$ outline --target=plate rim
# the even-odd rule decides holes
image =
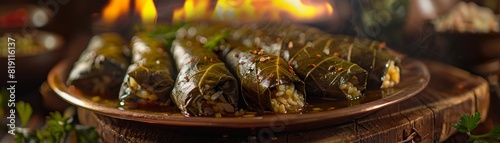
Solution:
[[[87,98],[80,95],[72,95],[67,92],[68,87],[61,78],[65,77],[72,63],[70,60],[63,60],[53,67],[47,77],[47,80],[51,88],[59,97],[73,105],[86,109],[105,116],[126,120],[162,125],[181,126],[204,127],[240,128],[255,128],[275,126],[287,126],[305,124],[331,119],[346,118],[344,117],[371,113],[389,105],[401,102],[419,93],[427,86],[430,80],[430,73],[425,64],[421,61],[410,58],[404,58],[402,62],[414,64],[417,68],[421,70],[423,77],[418,83],[405,89],[415,91],[407,94],[402,91],[394,93],[389,96],[362,104],[333,110],[314,113],[298,114],[286,114],[266,115],[266,118],[261,117],[249,118],[230,117],[226,118],[200,117],[194,117],[174,116],[158,113],[147,113],[123,110],[116,108],[107,106],[94,102]],[[335,114],[337,113],[352,113],[350,114]]]

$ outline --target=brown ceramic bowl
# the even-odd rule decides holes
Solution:
[[[15,78],[13,79],[8,78],[7,73],[8,68],[7,65],[8,59],[7,55],[0,55],[0,60],[2,65],[0,69],[6,76],[0,76],[0,81],[4,81],[0,84],[2,87],[7,85],[6,81],[17,81],[16,86],[16,92],[31,91],[38,89],[39,85],[45,80],[47,75],[50,70],[61,58],[63,54],[63,38],[56,34],[50,32],[42,31],[37,31],[35,32],[31,32],[33,42],[41,46],[36,47],[43,49],[36,52],[22,53],[23,48],[34,48],[32,47],[24,47],[20,44],[16,42],[15,64]],[[3,35],[7,33],[14,34],[23,35],[21,30],[10,30],[6,31],[0,31],[0,35],[4,36]],[[3,47],[7,47],[7,45],[0,45]],[[20,42],[19,38],[17,42]]]
[[[338,124],[360,118],[384,107],[402,101],[411,97],[424,89],[428,83],[430,76],[426,67],[422,62],[407,58],[402,63],[402,76],[400,84],[389,90],[368,91],[366,97],[381,97],[370,101],[357,105],[331,110],[327,110],[319,112],[311,112],[300,114],[285,114],[265,115],[252,118],[244,118],[226,117],[222,118],[206,117],[191,117],[177,116],[171,113],[149,112],[125,110],[91,101],[87,96],[76,94],[72,94],[69,87],[65,83],[67,76],[73,65],[73,61],[66,61],[62,62],[52,69],[48,77],[48,81],[51,88],[61,97],[68,102],[80,108],[108,117],[140,122],[156,124],[160,126],[195,127],[237,128],[260,128],[282,126],[288,131],[293,130],[302,130],[327,126],[329,125]],[[309,104],[316,106],[313,102]]]

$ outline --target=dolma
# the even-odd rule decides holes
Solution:
[[[173,44],[171,50],[177,66],[179,73],[174,86],[171,96],[172,99],[179,109],[187,116],[232,116],[237,110],[239,95],[238,87],[236,78],[232,75],[223,62],[219,59],[215,53],[202,47],[202,43],[194,42],[187,37],[182,37],[178,36],[177,40]]]
[[[348,36],[335,36],[337,37],[332,37],[327,40],[319,40],[315,41],[316,45],[324,47],[323,50],[325,52],[330,51],[338,51],[338,53],[342,58],[352,62],[359,63],[357,64],[369,71],[367,89],[384,89],[393,87],[398,84],[399,84],[401,71],[399,65],[401,60],[395,56],[391,55],[386,49],[385,44],[377,41],[366,39],[359,38],[355,38]],[[336,42],[336,40],[340,40]]]
[[[118,34],[112,33],[104,33],[106,34],[96,35],[90,40],[87,48],[81,55],[71,71],[67,80],[67,85],[72,85],[81,92],[87,95],[98,96],[108,99],[115,99],[120,89],[120,86],[126,73],[126,70],[129,64],[129,58],[130,54],[125,42]]]
[[[337,56],[350,62],[356,63],[357,64],[368,71],[367,89],[383,89],[392,87],[398,84],[400,80],[400,66],[399,68],[400,59],[387,51],[385,44],[377,41],[363,38],[355,38],[350,36],[340,35],[332,35],[324,32],[318,29],[300,25],[282,24],[275,24],[269,23],[267,24],[256,24],[251,26],[255,27],[259,27],[259,28],[274,34],[279,37],[282,37],[289,40],[285,41],[294,46],[299,48],[309,44],[313,46],[324,54]]]
[[[363,95],[366,85],[367,71],[356,64],[345,60],[335,56],[326,54],[311,44],[304,43],[301,45],[289,39],[286,34],[286,28],[278,27],[271,27],[274,25],[266,25],[258,27],[253,25],[244,25],[237,28],[235,26],[236,31],[234,32],[243,44],[253,47],[260,47],[268,53],[278,55],[287,61],[306,84],[306,89],[308,97],[317,97],[338,100],[353,100],[360,99]]]
[[[197,31],[198,42],[203,43],[209,43],[220,35],[229,34],[226,38],[222,39],[218,44],[214,45],[213,49],[226,63],[235,74],[240,82],[240,88],[241,94],[247,106],[252,110],[258,111],[260,113],[270,112],[279,113],[297,113],[302,111],[305,105],[305,86],[303,81],[294,73],[292,68],[281,57],[270,54],[266,54],[259,48],[245,46],[239,42],[233,39],[230,30],[226,29],[224,24],[217,24],[211,23],[210,25],[194,24],[190,27],[186,27],[178,31]]]
[[[128,108],[152,108],[160,106],[166,106],[170,104],[170,94],[173,88],[175,73],[171,57],[167,51],[164,51],[166,43],[143,35],[132,37],[131,43],[132,51],[132,63],[127,70],[128,72],[125,77],[120,91],[119,98],[121,105]]]

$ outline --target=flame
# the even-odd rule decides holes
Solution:
[[[276,0],[278,1],[274,1],[273,5],[282,8],[281,10],[286,12],[287,13],[291,14],[292,17],[296,19],[305,20],[310,20],[318,18],[321,18],[317,16],[321,16],[322,13],[327,13],[328,15],[332,15],[333,13],[333,9],[331,5],[329,3],[325,2],[321,4],[315,4],[309,5],[305,4],[300,0]],[[276,13],[276,11],[273,12]]]
[[[173,20],[177,21],[199,19],[207,19],[228,21],[235,20],[253,21],[262,20],[272,20],[276,21],[288,19],[299,21],[306,21],[317,20],[325,16],[333,15],[334,10],[331,4],[325,1],[309,0],[218,0],[214,8],[210,7],[211,0],[186,0],[183,7],[179,8],[174,11]]]
[[[205,18],[209,16],[209,13],[206,12],[211,11],[210,8],[210,0],[186,0],[183,8],[181,8],[174,10],[174,12],[173,17],[174,21],[186,20],[190,20],[200,18]]]
[[[157,12],[156,7],[153,1],[154,0],[136,0],[135,3],[136,1],[135,6],[136,4],[135,10],[138,11],[142,20],[143,24],[148,25],[154,25],[156,22],[157,16]]]
[[[109,4],[107,5],[103,11],[103,18],[105,22],[109,24],[114,22],[122,15],[126,14],[129,10],[130,1],[126,0],[110,0]]]
[[[131,1],[129,0],[110,0],[109,4],[104,8],[103,13],[103,17],[102,17],[105,23],[109,25],[114,24],[121,18],[123,18],[132,15],[129,12],[131,8]],[[148,25],[153,25],[156,23],[157,15],[157,11],[154,3],[153,0],[135,0],[135,7],[134,12],[137,12],[141,19],[143,24]]]

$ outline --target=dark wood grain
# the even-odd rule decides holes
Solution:
[[[163,126],[111,118],[93,113],[84,109],[79,109],[79,119],[83,123],[96,126],[106,142],[221,142],[289,142],[293,143],[312,142],[399,142],[404,141],[409,142],[413,141],[420,142],[442,142],[457,132],[450,127],[464,114],[471,114],[477,111],[482,112],[482,120],[486,119],[490,101],[490,95],[487,82],[483,79],[453,67],[429,61],[425,61],[431,72],[431,80],[427,88],[417,95],[407,100],[387,107],[363,118],[333,126],[328,126],[318,129],[289,132],[274,132],[270,129],[230,129]]]

